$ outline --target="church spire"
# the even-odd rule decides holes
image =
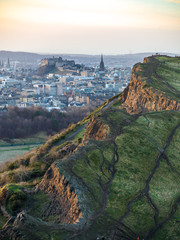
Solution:
[[[100,66],[99,70],[102,71],[104,71],[105,70],[103,58],[103,54],[101,54],[101,59]]]
[[[103,62],[103,54],[101,54],[101,62]]]

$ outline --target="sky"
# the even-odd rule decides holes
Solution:
[[[102,53],[107,54],[119,54],[145,52],[158,52],[175,53],[180,54],[180,0],[0,0],[0,50],[22,51],[42,53],[55,53],[98,54]]]

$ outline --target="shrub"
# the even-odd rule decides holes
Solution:
[[[15,192],[11,195],[9,199],[8,204],[9,209],[13,212],[18,212],[16,211],[20,210],[27,198],[26,194],[20,190],[16,192]]]
[[[13,161],[15,162],[10,163],[7,167],[8,170],[12,170],[18,168],[19,166],[17,162],[18,161]]]
[[[30,170],[24,167],[25,166],[20,166],[19,168],[9,172],[8,175],[11,183],[15,182],[16,183],[26,181],[28,181],[30,178],[31,177]]]

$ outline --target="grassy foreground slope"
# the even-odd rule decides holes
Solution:
[[[64,155],[53,154],[66,149],[62,147],[62,134],[42,147],[31,155],[36,164],[45,163],[53,163],[43,177],[34,178],[33,183],[29,180],[23,183],[10,183],[1,188],[0,197],[1,207],[10,215],[14,216],[1,232],[1,236],[11,239],[44,239],[65,240],[69,239],[78,240],[111,239],[136,240],[138,236],[142,239],[163,240],[167,239],[178,240],[180,233],[179,225],[180,221],[180,147],[180,112],[178,108],[180,100],[179,95],[180,74],[179,69],[179,58],[172,58],[165,56],[158,56],[154,58],[148,58],[144,64],[139,64],[140,71],[136,72],[138,83],[142,80],[147,96],[149,88],[157,97],[157,106],[164,106],[162,111],[153,110],[148,113],[147,108],[136,113],[128,113],[121,94],[105,104],[92,115],[87,127],[83,125],[88,119],[84,120],[72,129],[76,133],[68,144],[77,146],[71,153]],[[137,88],[137,83],[133,76],[131,80],[131,87]],[[146,100],[142,99],[149,107],[150,97]],[[103,128],[108,130],[108,134],[102,134]],[[19,213],[22,209],[27,211]],[[76,127],[81,130],[76,132]],[[171,110],[167,104],[168,100]],[[159,98],[159,94],[164,96]],[[82,138],[84,134],[84,138],[81,144]],[[34,184],[36,179],[38,184]],[[0,223],[2,225],[4,218]]]

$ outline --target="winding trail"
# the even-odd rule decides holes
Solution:
[[[85,125],[83,123],[83,125],[79,127],[76,131],[71,134],[66,138],[62,140],[61,140],[54,145],[56,146],[60,145],[67,141],[72,140],[84,127],[85,129]]]
[[[119,156],[117,150],[117,146],[113,140],[112,142],[114,145],[114,153],[112,159],[111,163],[110,161],[111,168],[110,166],[111,171],[110,172],[111,176],[108,181],[104,184],[101,182],[101,176],[99,180],[100,180],[100,187],[101,185],[103,192],[104,190],[103,199],[103,205],[100,210],[92,219],[94,221],[101,215],[103,214],[107,204],[107,199],[109,192],[109,187],[114,178],[114,176],[116,172],[115,164],[118,162],[119,158]],[[102,167],[102,163],[100,166],[100,170],[102,173],[103,175]]]
[[[168,156],[164,154],[163,158],[164,158],[168,166],[170,167],[171,171],[180,176],[180,172],[172,166],[172,165],[168,157],[166,157]]]
[[[119,227],[122,223],[125,218],[129,215],[131,207],[134,203],[140,200],[145,196],[148,200],[151,206],[154,210],[155,214],[154,215],[154,220],[155,226],[151,229],[149,231],[144,238],[146,240],[146,239],[150,239],[158,229],[159,229],[168,221],[173,217],[177,209],[180,202],[180,197],[177,199],[172,208],[172,210],[169,216],[163,221],[159,223],[158,223],[157,219],[159,214],[159,211],[157,207],[153,202],[150,196],[149,195],[150,186],[149,185],[154,175],[159,167],[161,159],[165,158],[167,160],[165,153],[168,147],[169,147],[174,135],[175,134],[177,129],[180,127],[180,123],[175,126],[167,140],[166,144],[159,156],[156,160],[155,165],[146,181],[146,183],[144,189],[142,190],[141,191],[138,196],[137,196],[133,199],[127,203],[125,212],[118,221],[113,234],[112,240],[118,239],[118,234],[117,234]]]
[[[151,239],[157,230],[158,230],[163,227],[163,225],[167,223],[175,214],[179,206],[180,202],[180,196],[179,196],[173,205],[170,213],[168,217],[159,223],[154,226],[154,227],[150,229],[146,236],[143,238],[146,240]]]

